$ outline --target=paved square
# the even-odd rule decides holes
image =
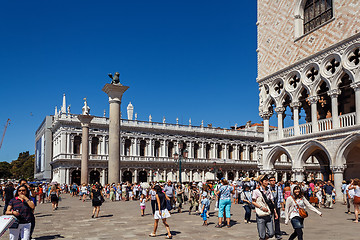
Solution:
[[[50,203],[42,204],[38,205],[36,209],[36,227],[33,236],[36,239],[107,239],[164,239],[166,232],[164,226],[160,224],[157,232],[158,236],[154,238],[151,238],[147,235],[152,232],[154,219],[151,214],[151,207],[149,202],[147,202],[145,218],[140,216],[140,209],[138,201],[130,202],[112,202],[106,201],[101,208],[100,217],[92,220],[91,215],[92,208],[90,199],[84,203],[78,200],[78,198],[64,194],[59,205],[59,209],[53,212]],[[244,211],[241,205],[232,205],[231,212],[232,212],[233,226],[230,228],[224,228],[220,229],[214,228],[217,219],[214,215],[209,218],[210,225],[206,227],[202,225],[202,219],[197,215],[188,215],[188,204],[185,204],[183,213],[174,213],[168,220],[173,235],[173,239],[234,239],[253,240],[258,239],[256,223],[250,224],[243,224]],[[349,215],[345,213],[345,206],[337,203],[334,209],[321,209],[323,216],[322,218],[312,212],[305,222],[304,239],[311,240],[336,240],[340,239],[349,240],[359,239],[360,224],[356,224],[352,222],[354,215]],[[293,232],[291,226],[281,224],[282,230],[288,234]],[[8,231],[3,237],[3,239],[8,239]],[[251,220],[255,220],[255,215],[253,212]],[[288,235],[283,238],[288,240]],[[213,203],[210,209],[213,210]]]

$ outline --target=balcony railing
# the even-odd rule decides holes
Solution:
[[[311,121],[310,123],[307,123],[299,125],[299,133],[297,134],[294,126],[286,128],[283,129],[283,138],[287,138],[290,137],[304,135],[314,133],[313,128]],[[355,112],[339,116],[339,128],[343,128],[353,126],[356,124],[356,114]],[[329,118],[325,119],[319,120],[317,122],[318,128],[318,132],[323,132],[328,131],[334,129],[334,125],[333,118]],[[278,130],[274,130],[269,132],[268,137],[269,141],[275,141],[280,139]]]

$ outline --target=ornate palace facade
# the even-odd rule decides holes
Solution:
[[[360,167],[360,162],[357,156],[360,152],[360,18],[360,2],[352,0],[337,1],[333,0],[290,0],[266,1],[260,0],[258,4],[258,80],[260,95],[259,113],[264,120],[264,134],[262,171],[272,172],[280,169],[294,172],[297,180],[301,181],[313,175],[315,171],[320,171],[324,179],[334,179],[337,193],[341,193],[341,180],[359,177]],[[277,116],[277,130],[269,131],[269,123],[273,115]],[[283,158],[289,160],[286,165],[279,161]]]

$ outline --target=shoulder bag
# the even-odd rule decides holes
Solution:
[[[360,204],[360,197],[356,196],[354,196],[353,201],[354,204]]]
[[[298,209],[299,214],[301,218],[305,218],[308,217],[308,213],[307,212],[304,208],[300,208],[294,197],[292,196],[293,199]]]
[[[263,197],[264,196],[261,196],[256,199],[256,203],[262,207],[263,207],[269,210],[267,212],[263,211],[259,208],[255,208],[256,214],[257,216],[262,217],[267,216],[271,214],[271,211],[270,211],[268,206]],[[260,189],[259,191],[261,192]]]

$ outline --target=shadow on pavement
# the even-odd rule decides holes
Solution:
[[[36,218],[47,217],[48,216],[52,216],[52,214],[45,214],[41,215],[37,214],[34,214]]]
[[[108,214],[110,215],[104,215],[98,217],[101,218],[112,217],[114,215],[112,214]]]
[[[56,235],[52,235],[44,236],[36,238],[34,239],[38,240],[42,240],[53,239],[64,238],[64,237],[58,234]]]

